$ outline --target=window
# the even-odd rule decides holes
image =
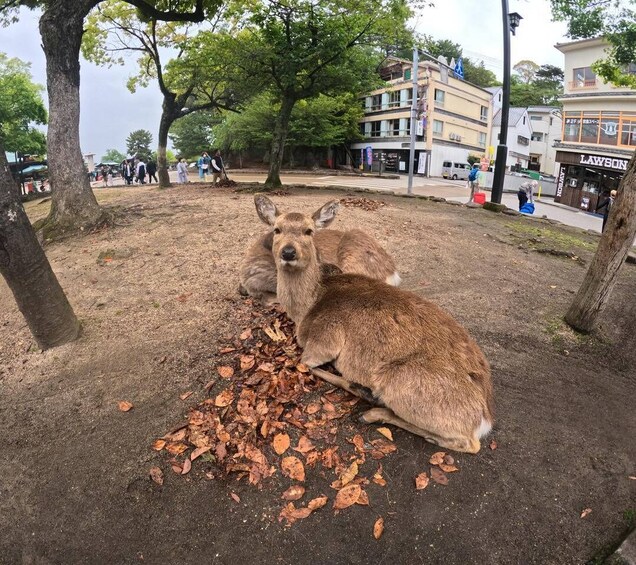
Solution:
[[[572,88],[577,88],[594,87],[596,84],[596,74],[592,71],[591,67],[573,68],[573,77]]]
[[[480,109],[480,119],[483,121],[487,121],[488,119],[488,108],[484,106],[481,106]]]
[[[636,119],[634,120],[624,120],[622,124],[621,131],[621,144],[627,146],[636,146]]]
[[[389,102],[388,104],[389,108],[394,107],[398,107],[400,104],[400,90],[396,91],[389,92]]]
[[[530,116],[530,120],[533,121],[541,121],[543,120],[542,116],[538,116],[534,115],[536,116]]]
[[[410,106],[412,104],[413,94],[413,89],[411,88],[407,88],[409,89],[403,89],[406,90],[406,95],[405,100],[406,98],[406,102],[404,105]]]
[[[502,95],[500,92],[498,96],[498,101],[501,102],[502,100]]]
[[[579,137],[581,125],[581,118],[580,114],[566,114],[565,117],[564,134],[563,141],[577,142],[579,141]]]
[[[438,137],[443,135],[443,122],[438,120],[433,120],[433,136],[434,136]]]
[[[373,121],[375,122],[371,122],[371,137],[380,137],[381,133],[381,122],[379,121]]]
[[[518,144],[526,146],[529,145],[529,139],[523,136],[518,136],[517,139]]]
[[[440,107],[444,107],[445,93],[444,91],[439,89],[435,89],[435,94],[434,92],[435,100],[435,104]]]
[[[479,144],[481,147],[485,147],[486,145],[486,133],[482,132],[480,132],[479,135]]]
[[[364,123],[360,123],[359,126],[359,130],[360,134],[362,137],[366,137],[367,136],[366,129],[366,124]]]
[[[526,123],[526,117],[524,116],[522,120],[523,125],[527,124]]]
[[[580,141],[587,143],[597,143],[599,132],[599,115],[597,114],[584,113],[583,115]]]
[[[388,125],[389,126],[388,133],[391,136],[399,136],[400,134],[400,120],[398,119],[392,119],[394,120],[389,120]]]
[[[538,132],[534,132],[531,137],[531,140],[534,141],[539,141],[539,142],[543,141],[543,133]]]
[[[618,141],[618,134],[619,114],[617,113],[603,112],[601,118],[599,137],[599,143],[605,145],[617,145]]]
[[[552,117],[550,117],[549,120],[549,125],[552,126],[553,124],[553,122],[554,118]]]
[[[381,109],[382,105],[382,94],[372,95],[371,106],[371,111],[376,111]]]
[[[411,70],[410,68],[404,70],[404,76],[403,74],[404,80],[411,80]]]

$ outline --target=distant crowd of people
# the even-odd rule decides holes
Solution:
[[[125,159],[121,164],[121,173],[126,185],[132,185],[133,183],[144,184],[153,182],[158,183],[158,179],[156,175],[157,171],[157,165],[153,160],[149,160],[147,163],[141,158],[136,159]]]

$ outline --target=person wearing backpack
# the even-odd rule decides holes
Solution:
[[[475,163],[469,174],[468,179],[469,184],[471,191],[468,203],[472,202],[474,197],[475,192],[479,191],[479,164]]]

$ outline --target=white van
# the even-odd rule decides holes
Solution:
[[[445,161],[444,160],[442,170],[442,174],[443,178],[455,180],[467,180],[472,166],[468,163]]]

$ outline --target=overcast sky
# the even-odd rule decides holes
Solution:
[[[80,133],[82,150],[86,153],[95,153],[98,161],[109,147],[125,152],[125,139],[130,132],[137,129],[150,130],[156,143],[162,98],[155,83],[132,94],[125,87],[127,78],[137,72],[133,58],[125,67],[102,68],[81,60],[81,110]],[[449,39],[463,46],[465,55],[473,59],[483,59],[486,66],[502,79],[502,43],[501,3],[497,0],[436,0],[436,7],[423,9],[413,21],[417,31],[442,39]],[[510,10],[520,13],[524,18],[511,42],[513,64],[522,59],[530,59],[539,64],[551,63],[563,68],[563,55],[553,47],[555,43],[564,41],[565,25],[552,22],[548,0],[510,0]],[[45,60],[41,47],[38,26],[38,13],[23,10],[19,22],[7,28],[0,28],[0,51],[31,63],[34,81],[46,85]]]

